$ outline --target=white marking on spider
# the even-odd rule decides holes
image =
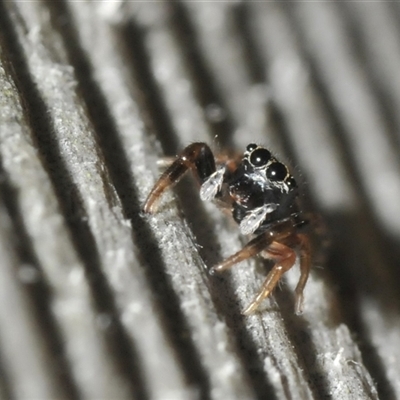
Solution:
[[[213,200],[218,192],[220,191],[223,183],[225,170],[225,167],[219,169],[209,176],[209,177],[202,185],[200,189],[200,196],[201,200],[206,201]]]
[[[255,232],[260,226],[265,219],[266,215],[274,211],[278,208],[278,205],[274,203],[269,203],[255,209],[250,212],[241,222],[239,226],[241,233],[245,235],[251,234]]]

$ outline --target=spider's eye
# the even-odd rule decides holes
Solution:
[[[250,144],[246,147],[246,150],[250,152],[254,150],[258,147],[256,144],[252,143]]]
[[[256,167],[260,167],[265,165],[267,164],[271,157],[271,156],[270,152],[266,149],[261,148],[252,152],[249,160],[252,165]]]
[[[288,185],[289,189],[293,189],[297,187],[297,184],[294,178],[292,177],[290,177],[290,178],[286,180],[286,184]]]
[[[284,180],[287,174],[287,170],[285,166],[282,164],[277,162],[272,164],[268,167],[266,174],[267,178],[272,181],[280,181]]]

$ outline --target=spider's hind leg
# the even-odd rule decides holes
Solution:
[[[143,211],[147,213],[155,213],[157,210],[157,203],[162,194],[180,180],[188,170],[192,170],[194,172],[201,184],[207,180],[216,170],[214,156],[211,150],[207,144],[200,142],[190,144],[182,152],[164,172],[160,177],[156,183],[148,196],[144,206]]]

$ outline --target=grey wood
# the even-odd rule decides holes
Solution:
[[[398,276],[399,202],[400,178],[397,103],[400,50],[396,40],[400,32],[398,8],[393,4],[197,2],[8,2],[0,4],[0,309],[0,394],[2,398],[173,399],[395,399],[400,397],[400,336]],[[268,144],[279,157],[291,163],[303,184],[306,208],[324,216],[332,245],[321,250],[305,292],[305,313],[299,317],[293,314],[293,292],[299,273],[296,265],[260,311],[246,318],[241,313],[263,283],[266,265],[260,260],[249,260],[216,277],[209,276],[207,268],[238,250],[245,242],[234,223],[214,205],[200,202],[197,189],[188,178],[162,198],[158,214],[146,217],[140,209],[160,170],[157,159],[173,155],[192,141],[207,141],[216,152],[227,147],[239,150],[252,141]],[[377,26],[386,40],[378,38]]]

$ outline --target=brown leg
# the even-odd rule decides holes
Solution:
[[[157,202],[163,193],[174,184],[178,182],[188,170],[194,171],[201,182],[208,178],[216,170],[214,157],[208,145],[204,143],[193,143],[186,147],[183,151],[167,169],[163,173],[156,183],[148,196],[142,211],[151,214],[157,212]]]
[[[300,277],[297,285],[295,291],[295,313],[300,315],[303,311],[303,301],[304,299],[303,292],[309,276],[311,265],[311,246],[310,239],[307,235],[303,234],[298,234],[297,237],[300,243]]]
[[[235,153],[233,154],[217,154],[214,156],[216,165],[225,165],[228,170],[232,172],[236,169],[242,160],[243,156],[243,153]],[[157,166],[163,169],[169,167],[176,159],[176,157],[170,157],[166,156],[157,160]]]
[[[260,291],[253,301],[243,312],[244,315],[248,315],[254,312],[259,306],[262,301],[267,298],[276,286],[283,275],[287,271],[294,265],[296,258],[296,253],[289,247],[281,243],[275,241],[268,246],[268,248],[264,251],[267,257],[275,261],[275,265],[269,273]]]
[[[272,241],[269,235],[264,233],[260,235],[253,239],[239,251],[231,256],[224,260],[220,263],[210,269],[209,273],[212,274],[231,268],[233,265],[250,258],[258,254],[266,248]]]

